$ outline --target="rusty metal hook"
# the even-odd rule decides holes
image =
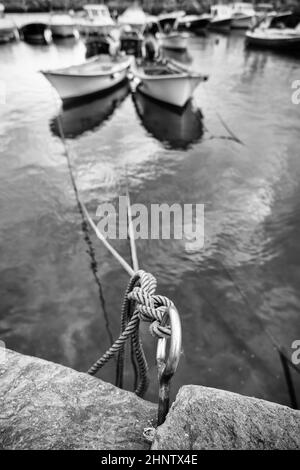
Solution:
[[[167,321],[167,317],[169,317],[171,329],[171,334],[168,358],[166,360],[167,350],[167,340],[165,337],[158,340],[156,358],[158,370],[159,390],[158,417],[158,426],[163,423],[169,410],[170,398],[169,399],[170,391],[170,382],[177,368],[180,359],[182,340],[182,333],[180,317],[178,312],[174,305],[171,305],[168,310],[165,316],[164,323]]]

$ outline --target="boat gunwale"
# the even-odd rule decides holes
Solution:
[[[72,65],[63,69],[57,69],[52,71],[50,70],[41,70],[40,72],[44,75],[65,77],[76,78],[93,78],[110,76],[116,74],[114,73],[123,72],[130,68],[131,62],[131,58],[126,59],[120,63],[118,68],[116,63],[116,67],[111,69],[111,70],[100,73],[99,72],[95,73],[70,73],[66,72],[67,70],[77,66],[86,65],[97,61],[95,59],[93,56],[92,60],[85,62],[84,64]]]

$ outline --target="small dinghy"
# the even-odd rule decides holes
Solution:
[[[48,24],[44,23],[32,23],[22,26],[20,31],[22,39],[26,42],[32,44],[37,44],[46,45],[52,43],[52,35],[51,30]]]
[[[177,50],[182,51],[187,49],[188,41],[189,37],[188,33],[183,33],[175,31],[173,31],[169,33],[158,33],[156,36],[158,40],[161,47],[167,49]]]
[[[63,101],[70,101],[90,95],[109,91],[121,83],[126,79],[128,70],[133,59],[126,57],[127,56],[113,59],[109,56],[97,56],[81,64],[50,71],[41,71],[56,90]]]
[[[139,82],[138,88],[140,92],[160,101],[178,107],[184,107],[192,96],[195,89],[201,82],[206,81],[208,77],[193,71],[187,68],[173,60],[165,60],[152,63],[143,63],[133,66],[132,71],[133,75]]]

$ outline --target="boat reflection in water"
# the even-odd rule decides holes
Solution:
[[[157,101],[143,94],[138,87],[132,95],[136,110],[145,128],[151,135],[164,144],[166,148],[186,150],[193,144],[199,141],[203,135],[203,116],[199,108],[198,109],[190,100],[185,107],[181,110],[169,105]]]
[[[114,112],[127,96],[129,92],[129,86],[127,82],[122,86],[117,88],[109,93],[99,95],[98,99],[94,97],[92,98],[78,101],[72,105],[64,106],[59,115],[61,119],[64,135],[68,138],[75,138],[87,131],[94,129],[102,124],[109,119]],[[53,133],[60,137],[60,132],[57,117],[51,121],[50,126]]]

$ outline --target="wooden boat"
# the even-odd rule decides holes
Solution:
[[[93,4],[88,4],[83,7],[85,16],[78,21],[78,27],[80,34],[85,35],[96,35],[99,33],[105,33],[110,32],[111,29],[115,27],[115,23],[110,14],[107,6],[102,4],[103,5]]]
[[[39,44],[46,45],[52,43],[52,34],[48,24],[44,23],[30,23],[21,27],[20,32],[22,39],[26,42],[33,44]]]
[[[211,7],[211,12],[212,18],[210,22],[209,28],[213,30],[224,32],[226,32],[230,31],[232,22],[232,17],[230,8],[226,5],[215,5]]]
[[[189,36],[187,33],[186,33],[174,31],[173,32],[167,33],[158,33],[156,36],[158,40],[161,47],[167,49],[177,50],[182,51],[187,49]]]
[[[211,20],[211,15],[207,14],[204,14],[200,15],[186,15],[177,19],[177,28],[175,28],[179,31],[183,31],[190,32],[197,35],[199,34],[203,34],[206,30]]]
[[[193,71],[180,64],[173,60],[166,60],[162,61],[157,61],[153,63],[145,63],[135,64],[132,68],[133,75],[139,83],[139,91],[162,102],[179,107],[184,107],[192,96],[195,89],[201,82],[206,81],[208,77]]]
[[[53,15],[51,16],[49,25],[52,33],[53,37],[61,38],[74,37],[79,38],[79,33],[77,27],[74,21],[70,15],[64,14],[59,15]]]
[[[177,149],[187,149],[190,145],[195,143],[200,140],[203,135],[203,119],[201,111],[193,105],[191,101],[182,109],[178,109],[164,104],[145,95],[137,89],[132,95],[137,113],[145,129],[155,138],[168,148]]]
[[[124,83],[124,85],[118,87],[114,90],[102,95],[98,97],[85,98],[69,105],[64,105],[60,117],[65,137],[70,138],[75,138],[88,131],[98,128],[111,117],[114,112],[123,101],[129,95],[129,88],[128,83]],[[52,132],[56,135],[60,136],[60,130],[58,126],[58,122],[56,118],[54,118],[50,125]]]
[[[81,64],[59,69],[48,71],[42,71],[43,74],[56,90],[63,101],[68,101],[80,98],[85,96],[107,91],[114,88],[125,80],[127,76],[127,72],[131,64],[131,58],[124,57],[113,59],[109,56],[102,55],[92,58]]]

